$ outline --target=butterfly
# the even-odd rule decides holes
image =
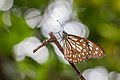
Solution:
[[[64,57],[68,62],[72,63],[76,63],[81,62],[87,60],[91,58],[99,58],[97,59],[104,57],[105,54],[103,53],[105,53],[103,49],[104,48],[102,48],[96,44],[90,41],[89,40],[75,35],[69,34],[64,31],[63,30],[62,36],[63,34],[62,41],[63,43],[64,41],[64,47],[63,45],[64,49]]]

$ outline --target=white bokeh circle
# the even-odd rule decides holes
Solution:
[[[108,74],[107,70],[103,67],[99,66],[93,69],[88,69],[83,72],[83,76],[87,79],[85,80],[108,80],[108,76],[107,78]]]
[[[70,2],[69,1],[61,0],[57,0],[55,1],[50,4],[49,5],[45,12],[46,13],[48,13],[51,17],[52,18],[56,19],[54,20],[58,20],[62,23],[63,23],[70,19],[72,15],[72,6]]]
[[[30,37],[25,39],[21,42],[17,44],[13,47],[14,55],[17,61],[20,61],[24,59],[26,55],[27,56],[30,57],[36,61],[37,62],[41,64],[47,61],[49,57],[49,55],[48,50],[45,46],[40,49],[35,53],[33,53],[33,49],[34,49],[41,43],[37,38],[33,36],[34,37]]]
[[[15,1],[11,0],[0,0],[0,10],[2,11],[6,11],[10,9],[13,5],[13,2]]]
[[[5,11],[4,13],[3,11],[2,18],[2,19],[5,25],[10,26],[12,25],[10,15],[10,11]]]
[[[89,33],[89,31],[87,27],[83,24],[75,20],[71,20],[73,21],[70,21],[64,25],[64,29],[68,34],[77,35],[75,36],[86,37],[84,38],[88,37]],[[86,35],[87,33],[87,37]]]
[[[30,9],[29,9],[25,12],[24,17],[25,21],[30,28],[35,28],[38,27],[36,28],[41,27],[41,19],[42,17],[40,11],[36,9],[32,8]]]

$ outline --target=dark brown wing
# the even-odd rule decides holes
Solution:
[[[100,58],[104,56],[104,52],[102,48],[90,41],[81,37],[80,37],[73,35],[68,34],[66,39],[64,41],[64,55],[65,59],[72,63],[75,63],[84,61],[90,58]]]

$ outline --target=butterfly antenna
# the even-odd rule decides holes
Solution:
[[[63,25],[59,22],[61,21],[57,20],[63,29],[64,32],[64,28]]]

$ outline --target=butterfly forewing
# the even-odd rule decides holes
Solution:
[[[67,38],[64,39],[64,55],[65,59],[72,63],[75,63],[84,61],[90,58],[100,58],[104,56],[104,52],[102,48],[90,41],[84,38],[73,35],[67,34],[66,38],[67,36]]]

